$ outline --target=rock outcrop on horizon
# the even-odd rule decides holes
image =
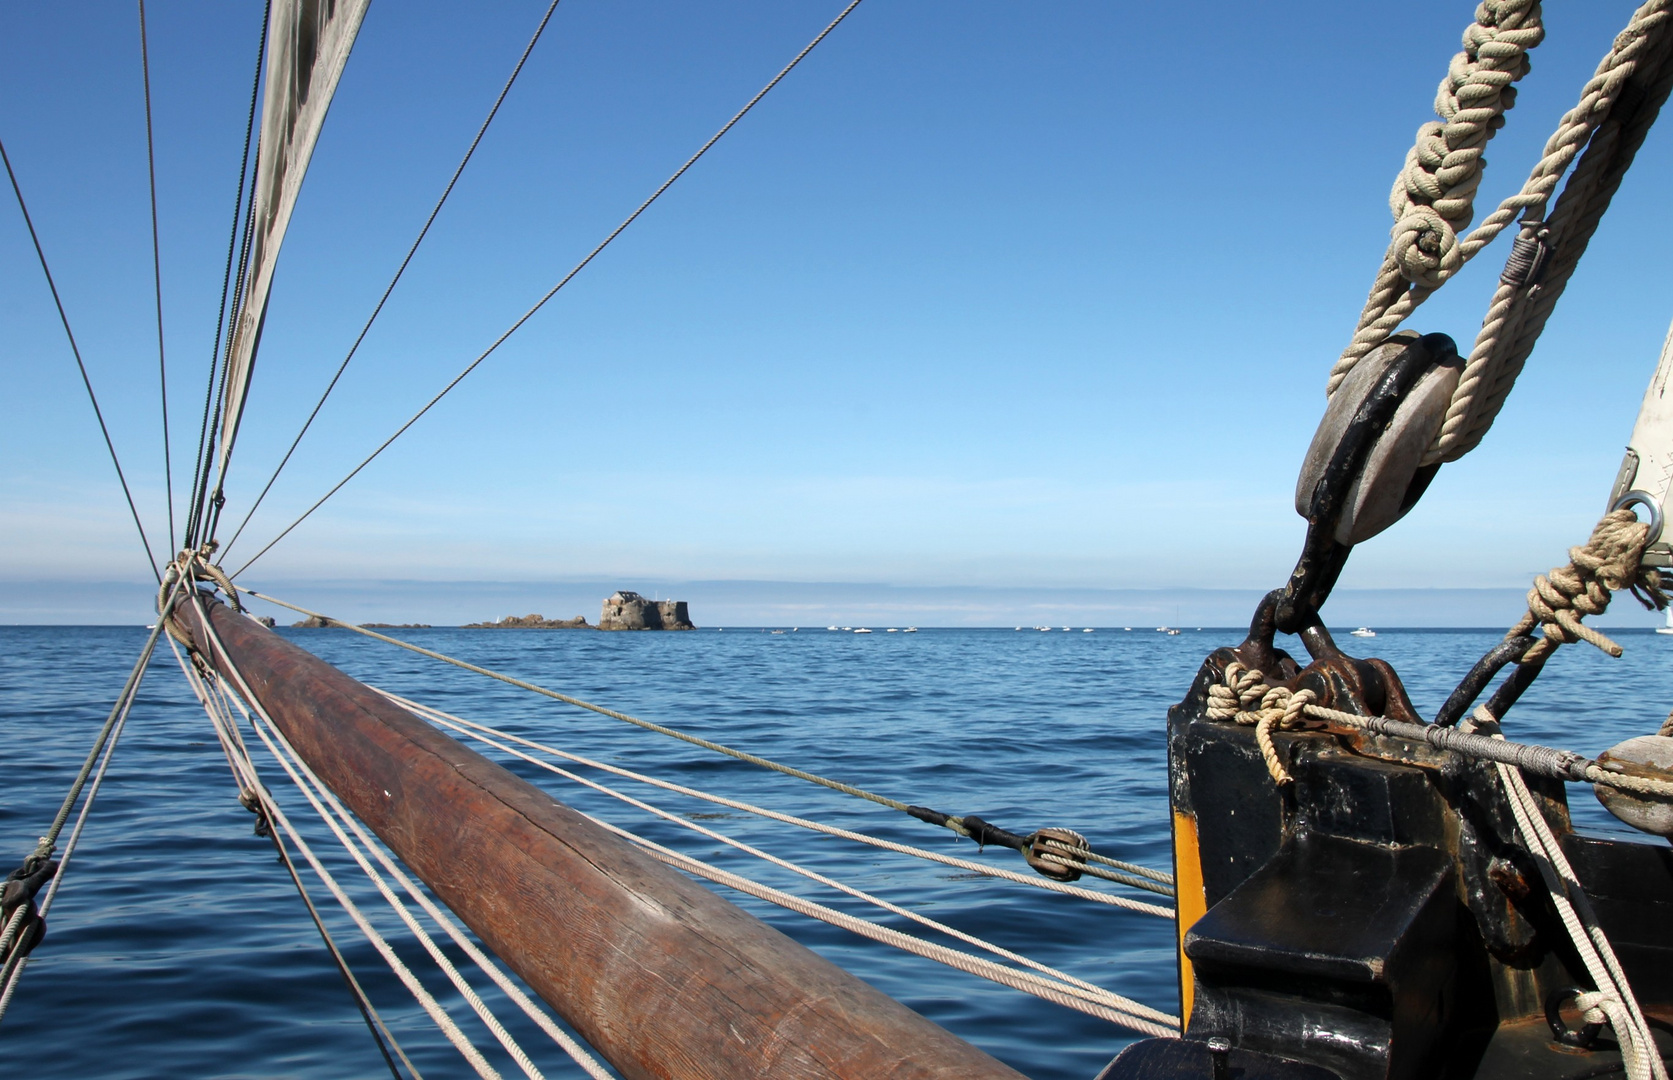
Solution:
[[[557,629],[590,628],[586,619],[579,615],[569,619],[546,619],[542,614],[530,614],[523,616],[509,615],[496,621],[465,624],[462,628],[512,628],[535,629]]]
[[[329,628],[332,624],[323,618],[316,616],[310,616],[291,624],[291,628]]]
[[[604,600],[598,630],[696,630],[689,616],[687,601],[655,601],[645,598],[636,592],[621,590]]]

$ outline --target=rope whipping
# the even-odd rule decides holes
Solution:
[[[206,457],[206,448],[212,453],[210,418],[215,407],[217,375],[224,377],[224,363],[221,358],[223,337],[229,312],[228,303],[233,277],[233,261],[241,233],[248,235],[240,226],[245,214],[244,207],[246,184],[249,177],[250,152],[254,137],[255,123],[271,5],[264,9],[251,88],[240,169],[223,278],[216,328],[210,358],[199,440],[194,457],[194,470],[183,545],[189,549],[197,546],[196,536],[204,501],[211,462]]]
[[[511,676],[294,605],[258,591],[239,586],[237,591],[314,618],[325,624],[349,630],[561,702],[662,734],[755,765],[882,805],[982,842],[1013,841],[1026,858],[1032,846],[1025,842],[1039,835],[1020,837],[994,827],[972,815],[952,815],[916,806],[756,755],[579,699]],[[1045,853],[1062,859],[1061,853],[1073,852],[1082,873],[1170,896],[1174,894],[1172,875],[1093,852],[1083,846],[1074,849],[1047,839]],[[1052,876],[1055,868],[1048,859],[1030,860],[1035,869]]]
[[[402,435],[514,334],[655,202],[747,114],[858,6],[861,0],[850,0],[847,6],[799,53],[682,165],[542,297],[432,398],[369,455],[231,575],[239,576],[317,510]]]
[[[1438,434],[1424,456],[1423,465],[1455,460],[1477,445],[1493,421],[1668,91],[1666,54],[1670,0],[1650,0],[1637,9],[1586,85],[1576,106],[1564,114],[1521,190],[1501,203],[1472,233],[1458,237],[1472,219],[1474,198],[1486,163],[1482,153],[1516,99],[1513,84],[1530,69],[1527,54],[1544,37],[1539,4],[1530,0],[1489,0],[1481,4],[1437,93],[1436,110],[1442,121],[1423,125],[1391,192],[1390,207],[1396,221],[1388,248],[1351,341],[1331,371],[1326,393],[1333,393],[1359,360],[1381,344],[1412,312],[1521,215],[1521,230]],[[1542,220],[1547,203],[1577,155],[1581,159],[1548,221]]]
[[[3,904],[9,910],[0,935],[0,1018],[4,1017],[30,953],[44,936],[46,915],[60,887],[65,870],[76,847],[164,625],[167,617],[160,617],[150,634],[49,828],[17,871],[7,878]],[[58,839],[79,799],[82,807],[58,863],[52,863]],[[37,909],[33,896],[50,879],[48,890]],[[178,599],[178,590],[170,594],[163,607],[167,613]]]
[[[272,841],[327,950],[345,981],[360,1013],[395,1080],[402,1080],[394,1059],[398,1056],[414,1080],[421,1080],[420,1075],[385,1024],[347,963],[312,899],[279,832],[273,828],[262,800],[265,791],[245,786],[245,776],[254,776],[254,769],[242,740],[238,737],[236,722],[230,719],[231,707],[226,703],[224,690],[216,683],[213,690],[186,659],[172,636],[169,645],[189,684],[209,718],[225,755],[242,803],[258,815],[258,833],[264,831]]]
[[[571,762],[675,793],[828,835],[911,856],[971,872],[1168,919],[1174,917],[1172,910],[1110,893],[1094,891],[1050,879],[1032,877],[771,810],[749,803],[724,797],[569,752],[440,710],[373,686],[383,697],[428,721],[484,743],[544,769],[552,770],[551,764],[495,740],[513,743]]]
[[[149,72],[149,58],[144,0],[138,0],[138,13],[145,119],[151,229],[153,244],[153,262],[159,368],[160,397],[169,549],[173,550],[175,534],[174,503],[172,491],[172,471],[168,413],[168,399],[160,263],[160,244],[157,206],[153,122]]]
[[[384,899],[526,1075],[537,1079],[541,1074],[402,901],[366,857],[367,852],[379,860],[461,949],[591,1076],[604,1080],[610,1076],[575,1040],[566,1034],[518,988],[466,935],[397,868],[301,759],[249,688],[200,607],[200,622],[207,628],[211,646],[233,677],[234,686],[249,705],[249,709],[236,697],[228,696],[338,841],[354,859]],[[431,1012],[432,999],[420,1003],[473,1065],[492,1069],[457,1028],[443,1012]],[[359,844],[336,822],[330,807],[359,839]],[[340,902],[345,898],[336,887],[332,890]],[[302,846],[301,838],[292,832],[292,840]]]
[[[399,282],[478,147],[554,13],[560,0],[552,0],[503,87],[425,222],[344,358],[261,491],[225,546],[223,555],[231,550],[285,467],[350,363]]]
[[[91,404],[145,553],[147,564],[160,585],[162,577],[104,418],[38,235],[29,212],[17,177],[2,140],[0,140],[0,163],[4,164],[15,198],[21,213]]]

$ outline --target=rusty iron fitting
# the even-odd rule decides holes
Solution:
[[[1079,879],[1086,868],[1090,845],[1084,836],[1072,830],[1060,828],[1043,828],[1030,835],[1023,853],[1029,865],[1045,877],[1062,882],[1071,882]]]

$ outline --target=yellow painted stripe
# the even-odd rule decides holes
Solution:
[[[1193,924],[1205,914],[1207,909],[1196,822],[1194,817],[1175,810],[1173,815],[1174,867],[1176,892],[1177,931],[1179,940],[1178,957],[1182,1024],[1189,1026],[1194,997],[1194,980],[1191,964],[1183,949],[1184,936]]]

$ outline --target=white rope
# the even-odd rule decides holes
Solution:
[[[130,678],[120,705],[120,711],[105,743],[99,763],[86,790],[84,799],[51,881],[38,907],[39,916],[44,919],[51,907],[79,840],[137,695],[140,678]],[[4,1017],[30,957],[15,949],[4,970],[0,970],[0,1020]],[[20,906],[6,926],[3,936],[7,944],[18,934],[28,904]],[[154,634],[148,643],[138,674],[143,674],[158,635]]]
[[[254,765],[239,733],[225,689],[219,680],[206,681],[186,659],[177,643],[171,637],[170,646],[187,681],[205,710],[222,748],[242,804],[246,791],[259,803],[265,792],[257,793]],[[422,1080],[421,1075],[406,1054],[348,967],[295,870],[294,864],[274,834],[275,845],[316,927],[374,1033],[386,1046],[386,1053],[391,1052],[403,1063],[413,1080]],[[258,813],[262,813],[262,806],[247,807]]]
[[[1068,988],[1029,972],[1020,972],[988,960],[919,939],[778,890],[669,849],[605,821],[594,819],[600,826],[635,843],[660,860],[685,871],[852,932],[1067,1007],[1155,1037],[1171,1038],[1179,1035],[1179,1018],[1133,1002],[1131,1012],[1120,1011],[1073,996]]]
[[[324,622],[461,668],[558,701],[665,735],[756,765],[871,801],[910,814],[913,809],[909,804],[751,754],[662,725],[598,705],[386,635],[323,614],[240,585],[238,591]],[[1080,867],[1082,872],[1102,879],[1172,895],[1173,878],[1171,874],[1127,862],[1087,850],[1079,850],[1074,853],[1078,858],[1116,868],[1160,884],[1166,888],[1158,888],[1092,867]],[[942,825],[960,836],[970,836],[957,816],[949,815]]]
[[[1583,890],[1539,806],[1518,770],[1502,763],[1495,763],[1516,819],[1520,835],[1533,856],[1561,918],[1598,991],[1581,1006],[1588,1012],[1587,1023],[1606,1018],[1614,1029],[1629,1080],[1667,1080],[1667,1071],[1631,988]],[[1478,715],[1489,717],[1479,708]]]
[[[523,745],[557,757],[655,787],[810,830],[973,872],[1167,919],[1175,918],[1172,910],[1154,904],[1009,871],[797,817],[717,795],[574,754],[499,729],[444,712],[373,686],[386,699],[471,737],[488,743],[478,731]],[[549,764],[507,748],[501,748],[543,768],[552,768]]]
[[[385,869],[495,984],[581,1067],[597,1080],[612,1080],[611,1074],[542,1010],[461,930],[457,924],[406,875],[313,771],[279,730],[263,724],[254,728],[315,807],[395,909],[422,940],[429,939],[360,853],[362,849],[376,857]],[[467,986],[461,986],[474,1008],[526,1071],[538,1076],[538,1072],[522,1053],[491,1012],[487,1011]],[[321,799],[355,835],[360,846],[350,842],[321,805]],[[445,956],[435,949],[438,966],[457,974]]]
[[[1146,1008],[1096,985],[962,931],[801,866],[594,781],[521,753],[495,740],[476,734],[478,740],[597,791],[629,804],[679,826],[698,833],[831,888],[955,938],[1084,991],[1087,999],[1123,1011]],[[448,724],[450,728],[472,734],[458,725]]]
[[[446,1037],[484,1080],[500,1080],[500,1074],[487,1061],[430,993],[418,980],[325,867],[256,777],[251,774],[249,787],[261,800],[270,820],[280,826],[339,904]],[[200,625],[205,628],[210,644],[220,655],[243,698],[266,720],[265,711],[233,662],[212,626],[200,602],[193,600],[197,605]]]
[[[260,723],[254,723],[253,729],[290,778],[391,907],[501,1045],[531,1080],[544,1080],[543,1075],[519,1044],[515,1041],[429,934],[390,888],[386,880],[368,861],[358,845],[343,830],[333,816],[293,765],[294,750],[286,743],[282,747]]]

